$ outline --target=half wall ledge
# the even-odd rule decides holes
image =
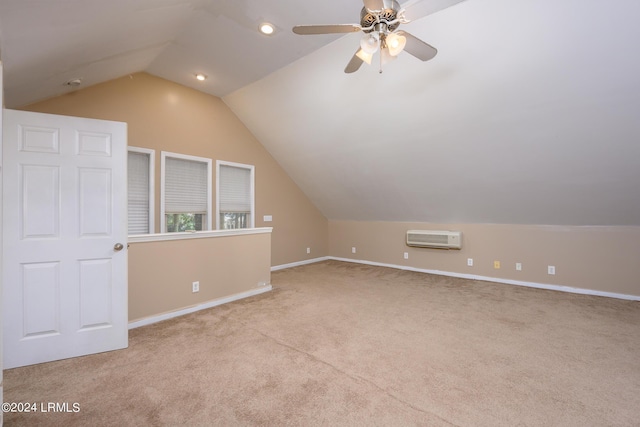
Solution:
[[[128,315],[130,327],[147,324],[254,295],[270,290],[271,238],[272,227],[261,228],[144,235],[130,236],[128,252]]]
[[[272,233],[273,227],[261,227],[259,228],[236,229],[230,230],[214,230],[187,232],[160,233],[154,234],[150,234],[132,235],[128,236],[128,243],[136,243],[160,241],[181,240],[222,237],[257,234]]]

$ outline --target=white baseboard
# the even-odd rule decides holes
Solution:
[[[310,264],[328,260],[333,258],[329,257],[321,257],[317,258],[291,263],[271,267],[271,271],[275,271],[294,267]]]
[[[536,283],[468,274],[426,269],[400,265],[363,260],[327,256],[271,267],[271,271],[275,271],[310,264],[330,260],[392,268],[397,269],[445,276],[476,280],[507,284],[526,287],[597,296],[636,301],[640,301],[640,296],[615,293],[586,289],[557,285]],[[129,323],[127,328],[132,329],[166,320],[227,303],[267,292],[273,290],[270,284],[265,286],[213,300],[183,309],[141,319]]]
[[[419,272],[459,278],[493,282],[533,288],[545,289],[570,293],[582,294],[607,297],[627,300],[640,301],[640,296],[615,293],[556,285],[497,278],[475,275],[435,270],[417,268],[406,266],[345,258],[333,257],[326,257],[326,259],[377,266],[393,268],[403,270]]]
[[[245,298],[261,294],[272,290],[272,286],[269,284],[262,287],[220,298],[183,309],[145,318],[128,323],[128,329],[132,329],[148,325],[198,311],[210,308]]]

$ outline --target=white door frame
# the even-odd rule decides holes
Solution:
[[[3,114],[0,113],[0,271],[3,271],[3,251],[2,253],[3,241],[3,220],[2,216],[3,208],[3,178],[3,159],[2,154],[3,150],[2,127],[3,122],[2,118]],[[0,274],[0,402],[4,402],[3,393],[3,375],[2,371],[3,363],[3,336],[2,334],[3,326],[2,322],[3,312],[2,308],[3,304],[2,296],[3,292],[3,287],[2,274]],[[0,62],[0,103],[4,105],[3,90],[3,68],[1,60]],[[3,426],[3,413],[0,411],[0,426]]]

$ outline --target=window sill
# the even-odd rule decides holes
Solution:
[[[260,234],[271,233],[273,228],[271,227],[262,227],[260,228],[226,230],[216,230],[189,232],[162,233],[156,234],[132,235],[128,237],[128,242],[133,243],[152,242],[161,241],[182,240],[208,238],[224,237],[231,236]]]

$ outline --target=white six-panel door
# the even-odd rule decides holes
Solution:
[[[126,124],[122,123],[10,110],[4,110],[3,139],[4,164],[3,189],[3,252],[4,256],[3,287],[4,369],[123,348],[128,345],[127,283]]]

